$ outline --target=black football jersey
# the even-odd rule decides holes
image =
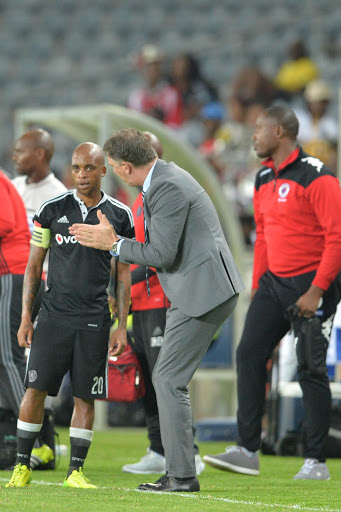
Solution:
[[[112,256],[109,251],[104,251],[85,247],[79,244],[74,236],[70,235],[68,228],[75,223],[98,224],[97,210],[100,209],[114,227],[118,235],[128,238],[134,238],[134,226],[132,212],[127,206],[102,192],[102,200],[94,207],[88,208],[78,196],[75,189],[45,202],[38,209],[33,220],[35,225],[50,236],[49,269],[47,285],[48,289],[44,295],[43,309],[51,314],[61,315],[71,324],[79,328],[96,327],[101,328],[102,322],[107,323],[109,313],[106,290],[109,282]],[[32,243],[35,243],[33,234]]]

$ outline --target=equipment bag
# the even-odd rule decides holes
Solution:
[[[135,353],[129,344],[127,344],[122,354],[117,357],[110,357],[108,361],[108,396],[107,400],[117,402],[133,402],[145,395],[145,384],[140,364]]]

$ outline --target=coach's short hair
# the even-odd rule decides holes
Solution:
[[[121,129],[109,138],[105,143],[102,150],[112,159],[120,162],[125,161],[129,162],[137,167],[142,166],[152,161],[157,158],[157,154],[146,135],[135,129],[130,128],[126,129]]]
[[[298,134],[299,128],[299,122],[295,113],[290,107],[277,105],[275,106],[271,106],[264,110],[263,115],[268,118],[270,117],[276,120],[278,124],[282,126],[286,136],[291,139],[295,140]]]

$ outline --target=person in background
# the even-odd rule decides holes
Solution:
[[[11,181],[17,189],[23,200],[26,208],[28,222],[31,233],[33,232],[33,218],[37,208],[43,202],[62,193],[66,192],[67,188],[54,174],[50,168],[50,162],[54,152],[54,143],[50,134],[41,128],[24,133],[16,142],[13,151],[12,156],[18,175]]]
[[[328,83],[322,80],[312,80],[306,87],[303,96],[305,103],[305,108],[297,109],[295,111],[299,121],[299,129],[298,140],[304,150],[313,156],[322,160],[335,174],[337,169],[337,147],[339,130],[337,117],[333,117],[329,110],[333,94],[332,90]]]
[[[143,402],[150,445],[147,451],[147,455],[143,456],[139,462],[131,464],[125,464],[122,468],[123,472],[139,474],[165,473],[166,463],[161,437],[159,415],[155,390],[152,381],[152,374],[163,342],[167,313],[170,303],[162,288],[157,275],[155,269],[148,267],[149,293],[148,297],[146,277],[146,267],[142,265],[132,265],[131,311],[133,318],[133,327],[134,347],[141,365],[146,385],[146,391]],[[136,199],[132,208],[134,220],[136,241],[145,242],[144,220],[142,191]],[[158,157],[162,158],[163,148],[159,138],[151,132],[143,132],[149,140],[157,153]],[[196,456],[195,454],[196,474],[198,475],[204,470],[205,466],[198,452],[199,447],[195,446]]]
[[[180,97],[175,87],[168,83],[164,76],[162,68],[163,60],[163,56],[160,50],[156,46],[147,44],[143,46],[137,62],[137,67],[143,72],[144,84],[132,90],[127,101],[127,107],[131,109],[148,115],[157,119],[172,128],[178,127],[182,122],[180,109],[181,105]]]
[[[100,209],[123,236],[134,237],[133,217],[130,209],[101,191],[101,179],[106,173],[104,153],[98,145],[89,142],[78,145],[72,154],[72,170],[75,189],[43,203],[38,209],[33,219],[34,229],[31,241],[31,250],[24,281],[22,314],[18,337],[20,347],[30,349],[25,379],[26,392],[21,402],[17,427],[18,450],[16,464],[11,478],[6,487],[23,487],[31,482],[32,474],[30,464],[31,452],[42,425],[45,399],[47,395],[56,396],[65,373],[70,371],[74,400],[74,407],[70,430],[71,451],[69,468],[64,483],[64,487],[85,488],[95,488],[83,475],[83,466],[93,437],[94,400],[107,397],[107,377],[108,344],[110,357],[121,354],[127,342],[126,326],[130,297],[130,265],[123,263],[111,266],[112,257],[108,251],[95,251],[81,246],[68,232],[68,226],[76,220],[98,223],[97,213]],[[34,329],[31,320],[31,312],[40,282],[43,264],[48,248],[50,248],[48,284],[43,300],[36,328]],[[111,321],[106,290],[112,268],[116,269],[116,288],[118,327],[110,336]]]
[[[16,170],[19,176],[14,178],[12,182],[18,191],[24,202],[26,210],[28,223],[31,234],[33,233],[33,218],[38,206],[42,203],[67,191],[67,189],[62,182],[58,180],[50,168],[50,164],[54,151],[54,143],[50,134],[42,129],[35,129],[25,133],[16,141],[12,155]],[[51,399],[45,403],[44,425],[37,441],[37,446],[32,450],[31,467],[36,469],[40,465],[44,466],[54,459],[53,418],[53,402]],[[48,254],[43,265],[44,272],[42,282],[42,288],[36,302],[37,308],[42,298],[42,294],[46,283],[48,268]],[[50,470],[54,463],[47,466]]]
[[[215,170],[218,178],[222,181],[223,179],[223,174],[224,170],[220,161],[219,156],[223,145],[219,143],[219,139],[223,122],[225,117],[225,110],[223,105],[218,102],[212,102],[204,106],[201,111],[201,116],[205,131],[205,137],[198,149],[201,154]]]
[[[218,101],[218,93],[216,87],[206,79],[200,67],[200,63],[193,55],[185,53],[179,55],[174,58],[171,66],[170,79],[170,83],[174,86],[180,97],[181,103],[181,116],[182,122],[177,131],[177,133],[181,139],[186,141],[196,147],[200,146],[204,137],[204,128],[200,117],[201,109],[207,104],[213,102]]]
[[[30,235],[25,208],[23,201],[13,184],[4,173],[0,170],[0,305],[1,316],[0,321],[0,397],[2,421],[7,424],[10,420],[17,421],[20,403],[24,392],[23,385],[26,364],[25,349],[18,346],[17,332],[20,325],[22,301],[22,290],[25,271],[29,256],[30,246]]]
[[[315,62],[310,58],[309,53],[303,40],[299,39],[292,43],[289,49],[289,59],[282,64],[275,77],[274,82],[279,91],[285,95],[290,100],[296,95],[301,94],[306,86],[309,82],[318,78],[319,76],[319,71]]]
[[[208,195],[192,176],[172,162],[168,163],[158,158],[156,151],[142,132],[129,128],[117,132],[105,142],[104,150],[115,173],[129,185],[143,187],[145,226],[145,243],[120,238],[103,214],[98,212],[100,224],[95,226],[75,223],[68,230],[82,245],[103,250],[109,250],[122,262],[155,267],[162,287],[171,304],[167,314],[163,343],[153,373],[153,383],[157,398],[162,442],[166,461],[166,473],[157,482],[141,484],[138,489],[142,491],[161,492],[199,492],[200,486],[196,474],[192,415],[188,390],[188,384],[206,352],[217,329],[234,310],[240,293],[244,286],[222,230],[217,213]]]
[[[260,474],[258,453],[261,443],[262,416],[264,411],[266,376],[266,366],[274,349],[293,324],[293,329],[298,340],[296,350],[299,356],[298,378],[303,394],[305,413],[306,448],[304,465],[293,479],[326,480],[330,478],[324,451],[330,425],[331,395],[326,365],[326,354],[334,316],[340,297],[338,274],[341,268],[341,192],[338,180],[319,160],[302,151],[297,142],[299,127],[298,120],[293,110],[285,106],[274,106],[265,110],[258,118],[253,138],[255,151],[260,158],[264,158],[263,166],[256,176],[254,196],[256,231],[253,274],[252,297],[237,354],[238,427],[239,433],[237,444],[222,454],[205,456],[204,461],[218,469],[256,476]],[[303,333],[314,316],[315,336],[312,342],[304,341]],[[298,315],[290,319],[288,308],[297,310]]]

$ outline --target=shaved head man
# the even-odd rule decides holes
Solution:
[[[28,132],[21,136],[17,141],[14,148],[12,157],[19,175],[26,175],[28,183],[37,182],[42,180],[50,173],[49,164],[54,152],[54,143],[50,134],[46,131],[42,129],[36,129]]]
[[[21,403],[17,427],[18,449],[16,464],[12,477],[6,487],[23,487],[31,481],[30,455],[36,438],[41,428],[44,404],[47,395],[56,396],[66,371],[70,371],[74,402],[74,408],[70,429],[70,465],[64,483],[65,487],[86,488],[95,488],[83,475],[83,465],[92,440],[94,415],[94,399],[107,397],[107,354],[115,356],[122,352],[127,342],[126,326],[130,296],[130,265],[118,262],[115,267],[111,265],[112,258],[109,252],[84,248],[68,232],[68,227],[76,221],[99,224],[97,213],[99,209],[123,236],[133,239],[134,231],[132,213],[128,207],[108,196],[101,189],[101,180],[106,172],[103,150],[96,144],[87,142],[77,146],[72,155],[71,167],[75,189],[45,202],[38,208],[34,217],[34,230],[31,242],[31,250],[24,281],[22,319],[18,334],[19,346],[31,349],[25,380],[26,391]],[[42,272],[42,265],[48,248],[50,248],[48,286],[43,298],[37,326],[33,329],[31,314]],[[115,272],[118,328],[110,335],[111,322],[106,290],[111,272]]]

